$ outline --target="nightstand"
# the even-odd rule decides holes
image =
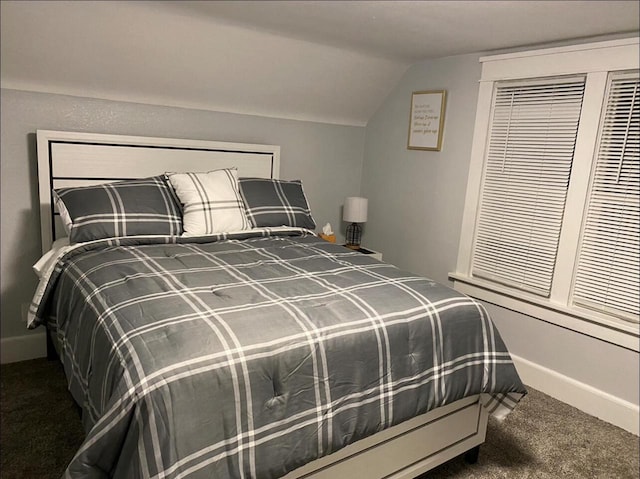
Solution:
[[[363,254],[371,255],[374,258],[380,261],[382,261],[382,254],[383,253],[372,250],[365,248],[361,247],[358,249],[352,249],[353,251],[357,251]],[[346,245],[342,245],[345,246],[346,248]]]

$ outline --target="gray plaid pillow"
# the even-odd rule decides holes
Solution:
[[[54,200],[67,230],[71,243],[116,237],[143,235],[165,235],[176,236],[182,234],[182,213],[174,192],[163,176],[123,181],[86,187],[73,187],[54,190]]]
[[[316,224],[311,214],[307,199],[304,193],[301,180],[281,180],[258,178],[239,178],[240,192],[245,205],[246,214],[254,227],[269,227],[282,226],[299,227],[314,229]]]

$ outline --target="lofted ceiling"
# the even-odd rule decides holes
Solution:
[[[640,28],[640,1],[175,1],[0,1],[1,86],[9,88],[125,101],[364,126],[411,64],[438,57],[504,49],[614,34],[636,34]]]

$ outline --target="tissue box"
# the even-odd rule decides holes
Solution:
[[[336,238],[335,234],[327,235],[323,234],[325,233],[321,233],[320,232],[319,237],[329,242],[334,243],[336,242]]]

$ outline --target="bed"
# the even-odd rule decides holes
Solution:
[[[280,150],[278,146],[38,130],[37,135],[42,246],[41,279],[29,312],[29,327],[47,327],[48,351],[63,362],[71,394],[80,406],[87,437],[66,471],[66,477],[241,478],[413,478],[464,452],[473,461],[485,436],[489,413],[502,419],[526,393],[497,330],[479,303],[444,286],[317,237],[300,181],[279,179]],[[219,180],[222,172],[235,175],[245,218],[222,231],[198,230],[202,222],[191,222],[195,209],[184,185],[208,171]],[[105,218],[69,212],[92,210],[85,192],[102,183],[111,203],[120,201],[141,184],[169,204],[169,191],[181,211],[165,213],[160,233],[153,229],[158,219],[146,211],[139,214],[139,230],[115,214],[98,237],[90,235]],[[269,198],[279,197],[277,211]],[[71,228],[72,245],[64,242]]]

